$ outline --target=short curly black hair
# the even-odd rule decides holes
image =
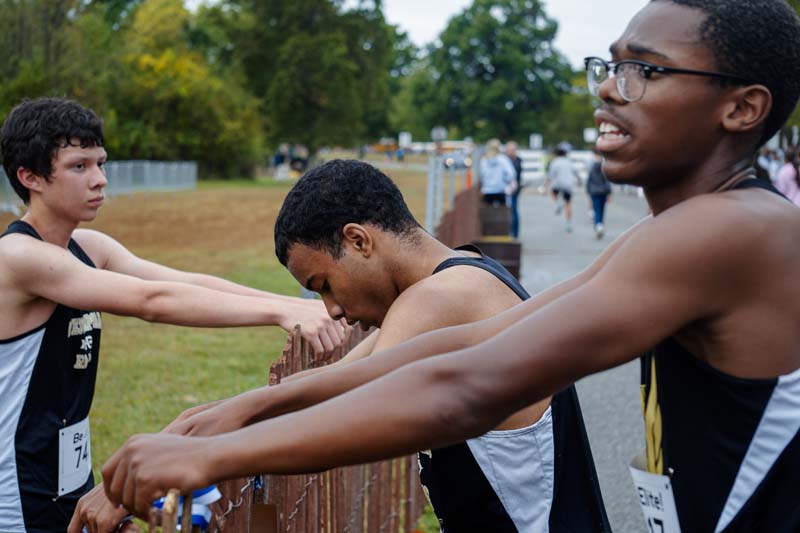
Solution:
[[[300,243],[315,249],[328,251],[336,260],[342,256],[342,228],[349,223],[371,224],[406,238],[412,238],[420,227],[409,210],[400,191],[391,179],[373,166],[356,160],[332,160],[311,170],[301,177],[288,194],[281,208],[275,224],[275,248],[278,259],[285,266],[288,261],[289,250],[295,244]]]
[[[783,125],[796,106],[800,92],[800,19],[795,11],[783,0],[651,0],[651,2],[664,1],[700,10],[707,15],[700,28],[701,40],[707,44],[712,51],[719,70],[765,85],[770,90],[773,100],[772,109],[765,122],[759,146],[769,140]]]
[[[9,113],[0,131],[0,146],[4,170],[13,188],[19,197],[27,204],[30,199],[30,191],[20,183],[17,177],[17,171],[20,167],[29,169],[36,174],[49,180],[52,170],[52,162],[55,158],[59,149],[72,145],[74,141],[79,142],[81,147],[104,145],[102,121],[93,111],[72,100],[57,98],[39,98],[31,100],[24,100]]]

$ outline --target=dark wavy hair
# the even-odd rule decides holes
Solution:
[[[800,92],[800,19],[795,11],[783,0],[650,0],[654,1],[668,1],[678,5],[698,9],[707,15],[700,29],[700,37],[711,49],[719,70],[765,85],[770,90],[773,100],[772,109],[765,122],[759,146],[769,140],[783,125],[796,106]]]
[[[0,131],[0,146],[4,170],[13,188],[19,197],[27,204],[30,198],[29,190],[20,183],[17,177],[17,171],[20,167],[28,169],[49,181],[52,171],[52,163],[59,149],[74,145],[75,140],[83,147],[105,145],[101,119],[91,110],[72,100],[57,98],[40,98],[32,100],[24,100],[9,113]]]
[[[420,226],[410,212],[400,191],[391,179],[372,165],[354,160],[333,160],[311,170],[301,177],[288,194],[281,208],[275,224],[275,245],[277,257],[283,265],[287,264],[290,248],[295,244],[300,243],[318,250],[325,250],[338,260],[342,254],[342,228],[349,223],[370,224],[403,237],[412,238]]]

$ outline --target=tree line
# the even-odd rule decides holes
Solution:
[[[409,130],[417,140],[427,140],[432,125],[446,125],[452,137],[471,136],[478,142],[494,137],[525,142],[530,132],[542,133],[547,144],[565,140],[581,145],[583,128],[592,125],[592,108],[582,72],[574,72],[565,57],[552,45],[559,25],[546,14],[541,0],[477,0],[450,20],[435,42],[422,49],[416,48],[402,29],[386,22],[380,0],[218,0],[189,11],[182,0],[0,0],[0,37],[6,56],[0,64],[0,113],[3,117],[22,97],[67,96],[95,109],[105,119],[108,152],[115,159],[197,160],[204,176],[247,176],[280,143],[304,144],[312,154],[322,146],[356,146]]]

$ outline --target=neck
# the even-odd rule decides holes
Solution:
[[[39,211],[32,201],[27,211],[20,219],[29,224],[34,228],[44,241],[61,247],[66,248],[74,230],[77,228],[77,223],[68,223],[55,217],[48,213]]]
[[[458,254],[457,252],[446,246],[423,230],[419,229],[416,236],[418,240],[412,244],[402,242],[394,247],[397,252],[394,257],[392,269],[395,287],[399,294],[412,285],[432,275],[435,268],[443,261]]]
[[[652,187],[645,187],[644,192],[648,203],[654,215],[657,215],[665,210],[694,196],[727,190],[746,176],[752,173],[752,158],[748,156],[719,163],[711,162],[695,169],[675,172],[682,177],[662,180]]]

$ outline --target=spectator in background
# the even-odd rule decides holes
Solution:
[[[405,159],[405,152],[403,147],[398,147],[396,154],[397,161],[401,163],[404,163]]]
[[[486,150],[480,162],[480,179],[481,191],[484,203],[496,206],[506,205],[506,196],[515,179],[515,168],[507,156],[500,153],[500,141],[492,138],[487,144]]]
[[[566,232],[572,233],[572,213],[571,204],[572,190],[577,178],[577,173],[572,163],[567,156],[568,151],[568,147],[564,142],[556,148],[555,157],[550,164],[548,172],[546,185],[551,186],[551,190],[554,198],[557,202],[556,214],[560,214],[563,206],[563,211],[565,215],[566,225]]]
[[[784,155],[784,165],[778,170],[775,182],[775,187],[797,205],[800,205],[800,185],[798,182],[798,172],[796,156],[797,153],[795,148],[787,148]]]
[[[783,159],[780,152],[775,150],[770,150],[769,161],[769,166],[768,168],[771,180],[775,183],[778,178],[778,173],[783,165]]]
[[[769,172],[769,150],[767,147],[763,147],[755,161],[754,166],[756,177],[764,181],[771,183],[771,178]]]
[[[522,188],[522,161],[517,153],[518,145],[514,142],[509,142],[506,147],[506,155],[514,167],[515,173],[515,180],[511,187],[511,191],[510,195],[511,201],[511,221],[510,236],[517,240],[519,234],[519,225],[518,198]]]
[[[586,189],[591,199],[594,216],[594,228],[597,239],[601,239],[604,234],[604,220],[605,208],[608,198],[612,192],[611,183],[603,173],[601,167],[602,158],[596,150],[594,152],[595,159],[589,172],[587,180]]]

